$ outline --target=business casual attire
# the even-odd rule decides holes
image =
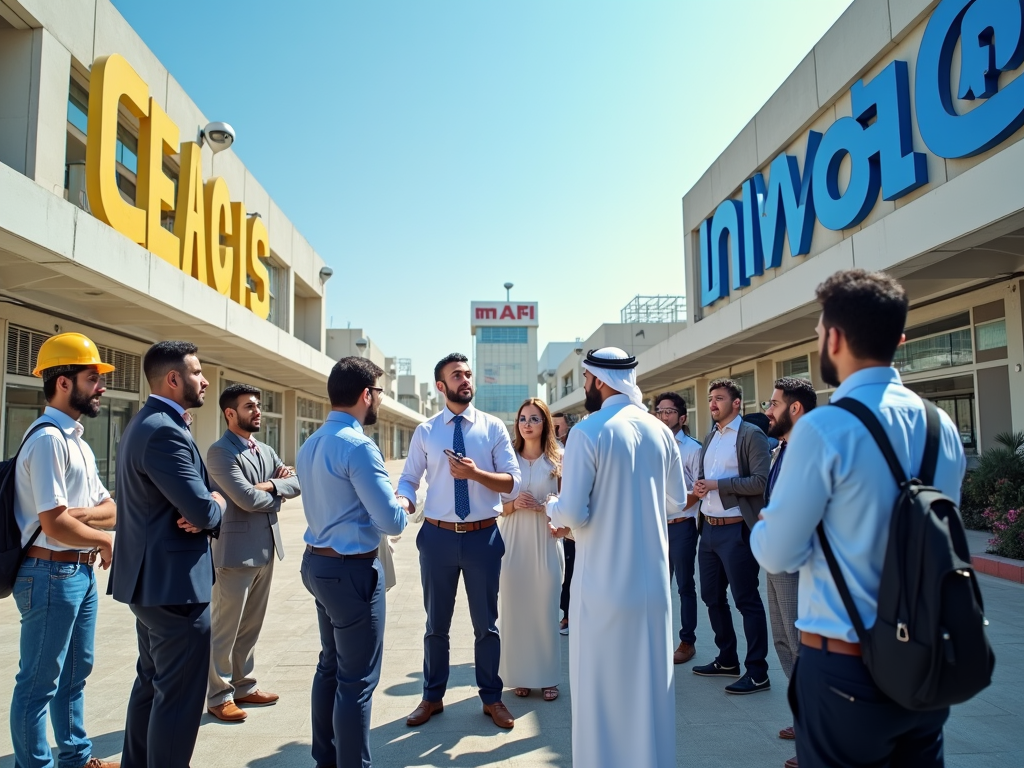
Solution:
[[[504,684],[516,688],[543,688],[558,687],[561,677],[561,650],[558,631],[559,600],[563,573],[562,540],[552,537],[545,511],[518,509],[499,518],[499,526],[506,550],[502,559],[499,583],[498,629],[504,641],[499,666],[499,674]],[[558,480],[555,466],[545,454],[532,461],[517,455],[523,480],[519,492],[528,492],[542,505],[549,494],[558,494]],[[505,496],[504,501],[513,501],[513,497]]]
[[[12,594],[21,616],[20,655],[10,712],[10,725],[15,764],[20,768],[47,768],[54,764],[46,733],[47,709],[59,748],[58,761],[60,768],[79,768],[90,760],[92,747],[83,723],[85,682],[92,669],[98,596],[93,566],[95,554],[80,551],[48,536],[40,530],[40,513],[59,508],[94,507],[110,497],[98,475],[94,453],[82,438],[84,426],[58,409],[46,407],[43,416],[30,425],[48,424],[27,437],[15,467],[14,515],[21,531],[23,548],[39,532],[16,576]]]
[[[227,504],[221,523],[220,536],[211,543],[216,574],[211,603],[212,645],[206,706],[213,708],[234,700],[244,699],[258,690],[254,676],[254,651],[265,617],[274,569],[274,553],[281,560],[285,555],[277,516],[283,500],[294,498],[301,493],[297,476],[274,478],[274,473],[284,464],[271,446],[251,438],[245,440],[226,429],[221,438],[210,447],[207,454],[207,468],[213,487],[221,493]],[[272,482],[273,492],[258,490],[254,487],[261,482]]]
[[[449,674],[449,634],[460,573],[464,581],[475,638],[475,669],[479,695],[486,706],[500,701],[503,685],[499,675],[500,641],[497,627],[499,578],[505,545],[499,528],[494,524],[502,509],[501,495],[479,483],[452,478],[446,448],[463,454],[484,471],[508,474],[514,481],[508,497],[518,495],[522,475],[504,422],[469,405],[459,416],[446,408],[415,429],[397,493],[413,500],[425,473],[428,486],[423,511],[425,520],[417,537],[425,608],[427,616],[424,644],[424,701],[441,702],[446,691]]]
[[[767,586],[768,610],[773,639],[773,643],[783,671],[788,680],[791,676],[792,668],[799,650],[799,634],[795,625],[797,614],[799,574],[794,572],[767,573]],[[788,445],[787,441],[780,441],[778,450],[774,452],[764,496],[766,507],[770,502],[771,494],[782,467]]]
[[[124,431],[119,448],[117,468],[118,526],[108,588],[115,600],[128,604],[136,619],[139,653],[136,680],[128,704],[122,761],[124,768],[188,768],[204,708],[210,657],[210,604],[214,574],[209,538],[218,535],[222,514],[222,504],[212,497],[205,464],[189,430],[185,410],[173,402],[152,394]],[[182,518],[202,532],[188,533],[176,524]]]
[[[794,712],[798,758],[802,768],[889,765],[938,766],[943,765],[943,727],[949,708],[918,713],[901,708],[878,689],[861,659],[858,638],[831,575],[815,531],[821,521],[865,626],[876,622],[879,587],[892,510],[899,491],[884,457],[858,418],[840,408],[820,407],[801,418],[794,428],[787,453],[787,469],[780,474],[768,506],[750,536],[753,553],[769,572],[800,571],[797,627],[803,642],[790,680],[790,702]],[[926,414],[919,396],[903,386],[895,369],[872,367],[852,373],[833,394],[833,401],[849,397],[866,404],[878,417],[906,474],[913,477],[921,465],[926,439]],[[957,502],[966,464],[958,429],[945,414],[940,414],[942,427],[934,485]]]
[[[739,414],[721,429],[717,426],[706,436],[702,448],[698,477],[717,480],[718,488],[707,493],[701,503],[700,540],[698,551],[702,598],[707,607],[719,654],[714,663],[723,668],[736,669],[739,665],[736,634],[725,590],[731,586],[734,602],[742,617],[747,649],[744,663],[747,677],[759,686],[768,681],[767,663],[768,639],[767,620],[759,591],[759,567],[751,552],[749,541],[750,530],[763,506],[763,494],[770,465],[770,455],[766,434],[759,428],[745,421]],[[701,675],[711,671],[705,667],[695,667],[694,672]],[[730,693],[753,692],[730,689]]]
[[[700,505],[699,500],[688,507],[668,510],[668,533],[670,578],[674,575],[680,600],[680,612],[681,624],[679,634],[681,648],[676,650],[678,655],[684,644],[693,646],[696,640],[697,610],[697,599],[695,573],[698,541],[697,518]],[[692,489],[700,473],[701,443],[690,437],[680,430],[675,436],[680,452],[687,489]]]
[[[301,445],[296,461],[296,470],[303,487],[303,506],[308,526],[304,536],[306,547],[300,571],[303,583],[315,600],[322,649],[314,676],[311,696],[312,756],[319,768],[368,768],[372,765],[369,742],[372,696],[380,677],[385,619],[385,574],[377,552],[383,536],[400,534],[406,526],[406,514],[396,499],[378,446],[364,434],[359,421],[344,412],[332,411],[323,425]]]

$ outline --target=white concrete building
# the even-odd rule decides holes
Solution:
[[[794,374],[812,379],[823,403],[831,392],[820,380],[815,330],[819,309],[814,299],[815,286],[836,270],[854,267],[888,271],[902,282],[912,300],[906,340],[895,362],[906,384],[947,411],[958,425],[969,456],[992,445],[998,432],[1024,430],[1024,304],[1024,187],[1020,182],[1024,161],[1024,81],[1021,76],[1020,8],[960,0],[856,0],[683,198],[688,326],[639,354],[638,379],[647,397],[672,389],[700,406],[690,412],[693,435],[703,435],[711,426],[705,402],[709,380],[728,375],[742,382],[747,412],[769,397],[776,377]]]
[[[140,357],[156,340],[181,338],[196,341],[213,396],[196,413],[195,439],[204,450],[223,430],[216,397],[227,382],[246,381],[262,388],[266,427],[262,436],[290,463],[299,445],[326,418],[326,379],[334,361],[325,352],[324,296],[330,269],[231,150],[211,152],[212,133],[201,148],[193,139],[195,130],[209,121],[108,0],[0,0],[0,343],[4,365],[0,371],[0,432],[7,457],[43,405],[40,380],[30,376],[37,348],[50,333],[76,330],[91,336],[115,365],[101,418],[86,421],[86,435],[97,454],[103,479],[111,489],[120,432],[147,394]],[[409,431],[424,418],[388,398],[381,409],[386,421]],[[244,141],[245,125],[238,125],[239,141]]]

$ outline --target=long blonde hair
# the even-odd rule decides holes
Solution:
[[[555,435],[555,431],[551,414],[544,401],[538,398],[528,398],[519,408],[514,424],[514,449],[517,454],[521,454],[525,447],[525,439],[519,431],[519,418],[524,408],[531,405],[540,411],[542,420],[542,434],[540,439],[543,453],[553,466],[552,477],[561,477],[561,449]]]

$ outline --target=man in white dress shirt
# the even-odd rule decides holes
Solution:
[[[710,677],[740,677],[737,640],[726,592],[729,586],[742,619],[746,642],[745,673],[739,680],[725,688],[726,693],[741,695],[764,691],[770,688],[767,663],[768,641],[767,619],[758,588],[759,567],[750,550],[750,532],[764,503],[763,495],[770,467],[770,452],[767,436],[759,427],[744,421],[741,413],[742,390],[733,379],[716,379],[709,384],[709,407],[715,427],[704,439],[699,478],[693,491],[701,498],[700,541],[698,551],[702,599],[706,604],[719,653],[713,662],[692,668],[693,674]]]
[[[507,429],[502,421],[472,407],[474,391],[472,373],[466,356],[454,353],[439,361],[434,372],[437,391],[446,397],[446,408],[415,429],[397,492],[400,502],[412,514],[418,488],[425,472],[428,486],[424,507],[424,522],[417,537],[427,623],[424,639],[424,677],[423,700],[407,719],[408,726],[420,726],[442,710],[449,674],[449,632],[454,610],[459,576],[463,575],[475,637],[475,661],[476,679],[484,712],[501,728],[512,728],[515,721],[501,700],[503,684],[499,675],[500,641],[496,625],[500,568],[505,548],[496,520],[502,509],[501,493],[516,497],[522,476]]]
[[[685,508],[670,509],[668,515],[669,556],[670,578],[674,575],[680,598],[681,627],[679,633],[680,642],[673,654],[674,664],[682,664],[691,660],[695,654],[697,615],[697,599],[695,577],[696,556],[698,543],[697,518],[699,499],[691,495]],[[701,443],[689,436],[684,428],[687,420],[687,405],[683,397],[674,392],[665,392],[655,397],[655,414],[672,431],[679,446],[687,489],[692,489],[698,477],[701,448]]]
[[[548,498],[547,511],[553,526],[571,528],[577,541],[577,572],[572,583],[570,653],[573,764],[579,768],[673,768],[676,764],[676,734],[667,512],[686,507],[687,493],[678,445],[667,428],[646,411],[635,377],[636,359],[611,346],[588,354],[583,364],[586,407],[593,415],[576,426],[564,452],[561,496]]]

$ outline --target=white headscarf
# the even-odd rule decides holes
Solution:
[[[589,371],[594,377],[603,382],[614,390],[627,396],[632,404],[647,411],[640,388],[636,385],[636,370],[637,362],[635,357],[628,355],[624,350],[614,347],[606,347],[601,349],[588,352],[582,366],[585,371]],[[613,367],[606,367],[598,361],[608,361]]]

